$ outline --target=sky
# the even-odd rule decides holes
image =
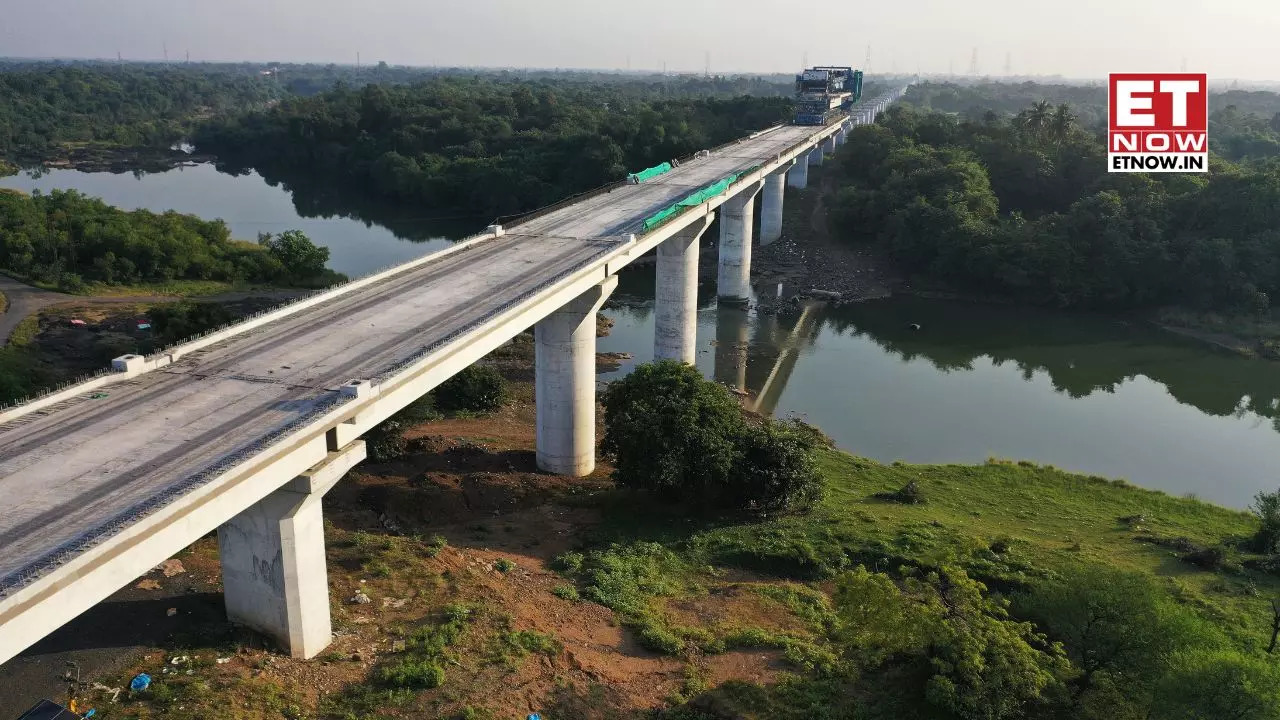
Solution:
[[[162,59],[167,45],[169,58],[208,61],[355,62],[418,65],[645,69],[702,72],[709,53],[712,72],[795,72],[803,63],[852,65],[875,72],[969,73],[976,47],[979,74],[1003,75],[1007,61],[1015,74],[1099,78],[1112,71],[1176,71],[1207,72],[1212,79],[1280,80],[1280,3],[1275,0],[1083,0],[1050,3],[1039,0],[896,0],[876,2],[841,0],[419,0],[0,0],[0,57],[49,57]]]

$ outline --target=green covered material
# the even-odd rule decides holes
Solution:
[[[755,165],[741,172],[732,174],[687,196],[676,203],[656,213],[645,220],[643,224],[643,230],[648,231],[661,224],[674,215],[684,210],[701,204],[725,191],[731,185],[741,178],[757,170],[761,166]]]
[[[721,193],[741,177],[742,173],[736,173],[726,177],[715,183],[693,193],[676,203],[662,210],[645,220],[643,226],[644,230],[649,230],[685,209],[699,205]]]
[[[671,170],[672,166],[670,162],[665,162],[658,165],[629,175],[629,178],[638,183],[641,183],[663,174]]]

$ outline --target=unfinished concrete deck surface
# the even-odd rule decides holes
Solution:
[[[485,316],[557,276],[616,248],[626,233],[639,233],[645,217],[723,176],[770,160],[822,128],[785,127],[688,163],[655,180],[595,196],[515,227],[508,234],[422,265],[193,353],[166,367],[108,387],[106,398],[83,398],[0,426],[0,496],[5,499],[0,525],[0,590],[61,546],[117,517],[175,484],[235,461],[258,443],[338,399],[338,387],[352,378],[373,378],[391,370],[437,340],[474,325]]]

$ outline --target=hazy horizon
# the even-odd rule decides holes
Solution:
[[[1112,71],[1179,70],[1208,73],[1211,80],[1280,81],[1280,58],[1272,51],[1280,30],[1280,6],[1263,0],[1115,0],[1080,0],[1070,7],[1031,8],[1014,0],[980,0],[964,4],[934,0],[861,8],[826,2],[781,7],[765,0],[704,0],[700,3],[654,0],[642,4],[583,0],[469,0],[464,4],[430,0],[372,0],[358,5],[327,0],[226,0],[217,4],[192,0],[124,0],[110,5],[91,0],[65,0],[34,4],[5,0],[0,57],[95,59],[163,60],[166,47],[170,60],[233,62],[355,63],[358,52],[363,63],[427,66],[668,70],[672,72],[703,72],[709,66],[716,73],[788,73],[808,64],[849,64],[877,73],[971,74],[976,47],[978,75],[1053,76],[1076,79],[1099,78]],[[790,19],[794,30],[778,31]]]

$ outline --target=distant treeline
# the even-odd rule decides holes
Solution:
[[[1082,128],[1091,132],[1104,132],[1107,124],[1107,87],[1101,84],[1089,86],[1025,83],[982,83],[967,85],[951,83],[926,83],[913,87],[906,101],[923,109],[955,114],[971,122],[989,122],[992,118],[1007,119],[1037,102],[1068,105]],[[1226,92],[1211,92],[1209,99],[1210,119],[1209,135],[1211,148],[1214,153],[1232,161],[1263,160],[1280,156],[1280,94],[1264,91],[1231,90]]]
[[[45,159],[61,145],[93,143],[137,147],[165,148],[184,138],[195,120],[264,105],[282,94],[278,86],[254,73],[222,71],[214,72],[150,65],[77,65],[26,63],[0,68],[0,158],[26,163]]]
[[[512,82],[499,79],[446,77],[408,86],[371,85],[359,89],[340,87],[314,97],[288,99],[268,110],[206,123],[193,138],[200,150],[215,153],[223,164],[256,169],[270,180],[295,176],[322,177],[333,183],[422,208],[502,215],[528,210],[623,177],[628,172],[723,143],[788,118],[793,103],[789,97],[738,96],[733,98],[665,99],[648,97],[635,86],[558,82]]]
[[[0,191],[0,268],[27,278],[75,292],[91,282],[114,284],[162,283],[177,280],[204,280],[312,286],[329,284],[341,277],[326,269],[329,249],[317,247],[298,231],[262,236],[256,244],[231,239],[227,226],[220,220],[209,221],[171,211],[159,214],[144,210],[127,212],[73,191],[25,194]]]
[[[880,124],[857,128],[836,162],[843,186],[835,197],[832,218],[837,231],[852,242],[877,243],[910,269],[978,292],[1008,294],[1033,302],[1068,307],[1112,309],[1167,305],[1246,312],[1265,312],[1280,291],[1280,163],[1234,164],[1215,156],[1210,174],[1107,174],[1104,143],[1095,134],[1080,130],[1069,107],[1040,102],[1008,119],[984,113],[978,121],[898,107],[886,114]]]

